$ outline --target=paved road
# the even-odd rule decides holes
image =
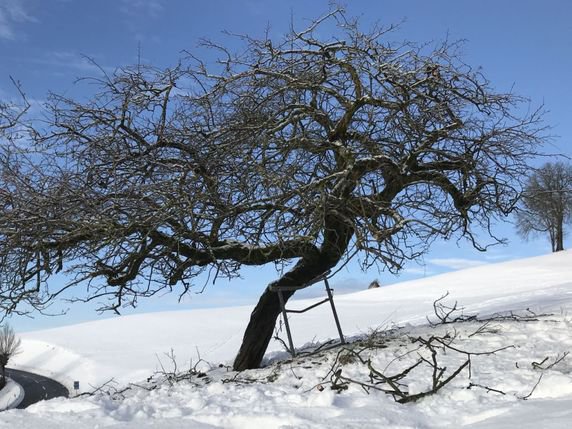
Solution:
[[[32,404],[45,399],[49,399],[61,396],[68,397],[70,393],[63,385],[52,379],[36,374],[23,371],[6,368],[6,375],[21,385],[25,393],[24,399],[17,408],[25,408]]]

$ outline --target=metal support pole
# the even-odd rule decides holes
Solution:
[[[341,327],[335,307],[333,299],[333,295],[326,277],[324,280],[326,290],[331,306],[336,325],[339,335],[341,343],[341,344],[345,344],[345,340],[342,331]]]
[[[292,337],[288,319],[287,312],[285,305],[284,299],[282,291],[279,287],[276,291],[278,294],[279,301],[286,330],[290,348],[290,353],[292,357],[295,357],[295,350]]]
[[[288,318],[288,313],[303,313],[329,301],[332,311],[340,339],[341,344],[346,344],[341,327],[333,299],[333,292],[330,288],[326,275],[329,273],[325,273],[304,286],[308,286],[322,280],[324,281],[327,297],[327,298],[300,310],[288,310],[285,306],[283,291],[295,291],[301,288],[300,286],[271,287],[271,290],[278,294],[280,308],[286,330],[290,350],[289,351],[292,357],[296,357],[296,354]]]

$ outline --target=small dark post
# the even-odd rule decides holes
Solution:
[[[326,277],[324,280],[326,290],[330,303],[335,321],[336,325],[339,335],[341,343],[341,344],[345,344],[345,340],[342,331],[338,316],[335,307],[333,299],[333,295]]]
[[[281,309],[284,322],[286,330],[289,343],[291,357],[295,357],[295,350],[292,337],[288,319],[287,312],[285,305],[284,299],[281,288],[278,288],[277,291]]]

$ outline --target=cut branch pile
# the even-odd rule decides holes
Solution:
[[[359,343],[351,347],[344,347],[338,353],[328,373],[323,379],[329,379],[330,388],[338,392],[348,389],[350,384],[358,384],[367,394],[372,390],[380,391],[392,396],[397,402],[402,403],[414,402],[426,396],[436,393],[448,384],[466,368],[468,368],[468,376],[471,377],[471,357],[478,355],[491,355],[514,346],[508,346],[488,351],[466,351],[455,344],[458,337],[456,332],[452,334],[446,333],[442,336],[434,335],[427,338],[421,337],[408,337],[409,341],[416,346],[394,360],[401,363],[409,356],[416,355],[413,363],[408,364],[398,372],[389,373],[388,368],[393,362],[387,365],[385,369],[375,368],[374,359],[377,349],[387,347],[384,339],[378,340],[371,338],[364,343]],[[419,392],[411,392],[408,386],[408,377],[415,371],[426,371],[429,370],[431,381],[429,387]],[[368,380],[358,380],[343,374],[343,367],[350,363],[357,363],[367,366],[368,372]],[[461,364],[455,364],[454,369],[448,371],[441,360],[462,357]]]
[[[415,402],[437,393],[446,388],[481,390],[488,394],[512,397],[521,400],[530,399],[535,392],[541,395],[537,389],[544,378],[546,384],[551,372],[568,373],[562,364],[570,352],[562,351],[531,359],[524,355],[525,365],[516,363],[524,388],[512,389],[506,384],[489,376],[513,368],[514,356],[520,344],[511,344],[509,324],[521,335],[522,323],[549,323],[552,329],[557,317],[550,314],[538,314],[529,309],[522,314],[511,312],[484,317],[462,315],[463,309],[455,303],[451,305],[444,302],[445,295],[435,301],[433,307],[437,323],[431,321],[429,326],[408,329],[396,328],[376,331],[342,346],[334,347],[331,340],[300,351],[297,357],[273,362],[264,369],[234,372],[224,365],[214,366],[203,360],[197,352],[198,360],[184,371],[180,372],[173,350],[166,354],[166,365],[159,359],[159,370],[141,384],[131,384],[122,388],[112,379],[85,395],[106,395],[115,400],[122,400],[131,391],[176,387],[178,383],[186,383],[199,390],[210,383],[249,385],[278,384],[278,389],[289,388],[300,389],[307,394],[323,391],[328,388],[338,393],[358,389],[368,394],[381,393],[389,396],[401,404]],[[499,339],[503,341],[491,347]]]
[[[467,369],[467,378],[472,379],[473,356],[491,356],[516,346],[509,345],[489,350],[468,350],[460,342],[480,335],[497,333],[501,329],[493,322],[537,322],[551,314],[538,314],[529,309],[522,315],[511,312],[480,318],[476,315],[466,315],[456,301],[453,305],[444,303],[448,293],[433,302],[434,320],[427,318],[431,327],[436,328],[466,322],[478,322],[477,328],[466,333],[463,338],[455,328],[447,330],[443,333],[426,336],[405,336],[413,346],[389,362],[384,368],[380,368],[379,351],[388,347],[388,342],[405,337],[399,329],[383,333],[376,332],[366,339],[352,344],[339,350],[328,372],[323,378],[324,382],[318,385],[318,391],[328,386],[339,393],[349,388],[351,384],[359,386],[368,394],[373,390],[382,392],[392,396],[396,402],[403,403],[413,402],[438,392]],[[532,362],[532,368],[543,371],[529,395],[515,395],[520,399],[526,399],[530,397],[540,382],[545,370],[551,369],[567,357],[568,352],[556,356],[550,364],[549,356],[539,362]],[[349,372],[363,374],[363,372],[352,370],[344,372],[346,366],[356,364],[367,367],[367,377],[345,374]],[[502,390],[471,381],[467,388],[481,388],[489,392],[506,395]],[[430,379],[423,389],[411,389],[410,385],[420,377]],[[390,371],[390,366],[398,366],[399,370]]]

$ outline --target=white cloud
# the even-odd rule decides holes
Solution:
[[[495,254],[491,253],[485,255],[485,259],[491,261],[505,261],[507,260],[514,259],[514,255],[508,254],[510,253],[501,253]]]
[[[24,0],[0,0],[0,39],[12,40],[16,38],[16,34],[14,28],[16,24],[26,22],[36,22],[37,20],[27,12],[24,6]]]
[[[407,267],[403,270],[403,274],[412,275],[430,275],[433,273],[432,271],[427,269],[426,266],[421,266],[417,267]]]
[[[55,51],[50,54],[48,60],[46,57],[46,62],[52,65],[59,66],[64,66],[68,68],[72,68],[76,70],[93,72],[94,71],[99,71],[100,68],[94,60],[90,59],[90,57],[73,52],[67,51]]]
[[[145,15],[149,16],[154,17],[161,13],[164,8],[164,0],[121,0],[121,6],[120,10],[124,13],[131,16],[140,15]]]
[[[474,267],[482,265],[487,263],[486,261],[470,259],[458,258],[436,258],[432,259],[427,260],[430,264],[444,267],[455,270]]]
[[[43,56],[30,58],[26,57],[21,59],[20,61],[42,66],[43,73],[49,73],[58,76],[65,76],[74,73],[81,77],[92,76],[101,76],[102,70],[108,73],[113,73],[116,68],[104,65],[103,56],[88,56],[72,51],[48,51]]]

